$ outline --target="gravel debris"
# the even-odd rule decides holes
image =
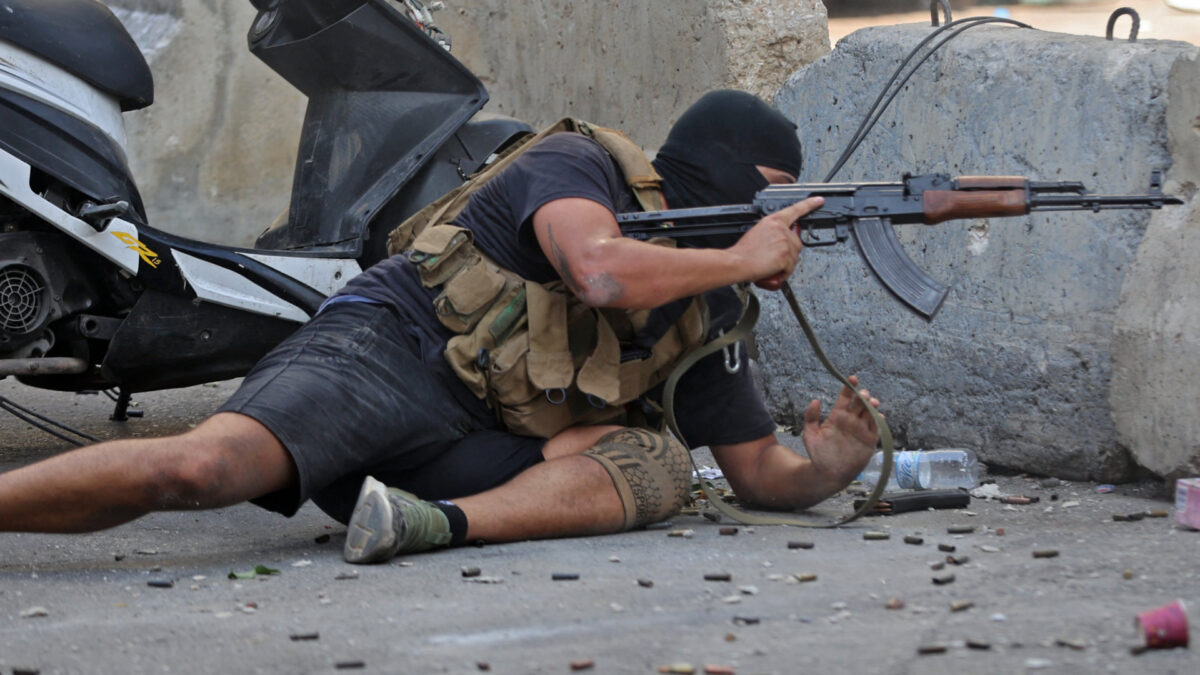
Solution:
[[[1076,638],[1057,638],[1054,643],[1056,646],[1065,647],[1077,651],[1084,651],[1087,647],[1087,642],[1084,640]]]
[[[967,639],[965,643],[968,649],[977,650],[991,650],[991,643],[986,641],[975,639]]]

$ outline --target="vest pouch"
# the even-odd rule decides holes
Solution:
[[[461,334],[472,331],[481,318],[489,311],[493,303],[506,287],[506,277],[500,269],[489,261],[479,258],[447,282],[443,290],[434,300],[434,308],[440,322],[453,332]]]
[[[473,245],[473,234],[467,229],[450,225],[437,225],[426,229],[416,237],[408,254],[408,260],[417,266],[422,283],[427,287],[434,287],[443,284],[468,264],[474,264],[480,257]]]
[[[525,291],[523,283],[504,287],[498,298],[484,307],[482,317],[476,320],[473,330],[450,338],[443,354],[452,369],[476,397],[493,402],[486,378],[490,375],[490,364],[498,345],[502,346],[510,340],[523,335],[526,323],[525,310]]]
[[[537,322],[531,315],[489,354],[485,384],[487,391],[485,398],[494,406],[501,421],[509,432],[520,435],[549,438],[571,425],[594,424],[618,421],[625,415],[622,407],[607,404],[602,398],[582,392],[574,377],[577,371],[585,382],[589,380],[586,369],[587,363],[595,358],[598,332],[597,313],[580,303],[572,301],[566,309],[566,339],[569,343],[566,379],[552,382],[564,386],[544,387],[545,381],[532,376],[539,366],[538,351],[531,342],[530,331]],[[619,394],[611,385],[605,392],[615,399]],[[536,297],[540,291],[533,291],[528,283],[526,289]],[[481,324],[475,333],[485,332]],[[534,308],[543,303],[535,300]],[[534,315],[542,312],[535,308]]]

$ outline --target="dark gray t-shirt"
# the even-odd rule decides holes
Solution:
[[[560,278],[537,244],[532,225],[532,215],[543,205],[561,198],[582,198],[594,201],[617,213],[637,210],[638,206],[613,160],[599,144],[578,134],[564,133],[550,136],[528,150],[508,168],[478,190],[455,222],[473,232],[476,245],[496,262],[524,278],[538,282],[549,282]],[[754,385],[747,363],[736,375],[727,372],[720,352],[698,362],[681,379],[676,392],[676,417],[690,446],[737,443],[757,439],[774,432],[775,427]],[[389,305],[410,322],[409,330],[418,340],[425,363],[457,384],[459,402],[483,418],[492,417],[485,404],[469,392],[445,362],[442,353],[452,333],[438,321],[431,307],[436,291],[422,286],[414,266],[401,254],[378,263],[350,281],[337,295],[354,294]],[[730,288],[706,293],[713,325],[710,339],[735,324],[741,306]],[[685,303],[677,302],[655,311],[665,317],[656,323],[667,326]],[[657,391],[648,394],[656,400]]]

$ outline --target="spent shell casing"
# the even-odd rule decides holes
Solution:
[[[947,574],[945,575],[937,576],[932,578],[932,582],[936,585],[946,585],[954,582],[955,578],[955,574]]]
[[[798,541],[794,540],[787,543],[787,549],[804,549],[806,550],[815,548],[815,543],[808,541]]]
[[[863,533],[863,539],[869,541],[890,539],[890,533],[879,531],[868,531]]]
[[[904,537],[903,541],[907,544],[916,545],[921,545],[924,543],[924,539],[919,536],[910,535]]]
[[[730,581],[732,577],[730,573],[721,572],[719,573],[706,573],[703,578],[707,581],[717,581],[726,582]]]
[[[927,644],[918,646],[917,650],[918,654],[922,655],[941,654],[947,652],[947,646],[943,644]]]
[[[1059,556],[1059,551],[1051,549],[1044,549],[1042,550],[1037,550],[1033,551],[1032,556],[1035,558],[1053,558]]]
[[[938,550],[942,552],[956,552],[956,546],[951,544],[940,543],[938,546]]]

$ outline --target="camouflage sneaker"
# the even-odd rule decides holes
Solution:
[[[374,478],[366,477],[349,523],[343,554],[347,562],[360,564],[385,561],[400,553],[413,553],[447,545],[451,539],[449,521],[441,510],[409,493],[395,488],[389,488]]]

